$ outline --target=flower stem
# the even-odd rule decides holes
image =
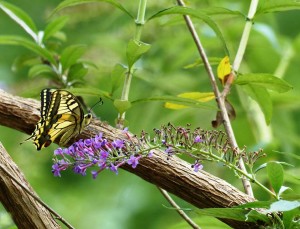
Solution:
[[[191,155],[193,155],[199,153],[203,155],[208,156],[216,161],[223,163],[229,168],[233,170],[234,170],[241,175],[246,178],[253,183],[257,184],[260,187],[267,192],[272,196],[277,199],[277,198],[276,194],[275,194],[266,187],[253,177],[253,175],[248,173],[245,171],[241,169],[236,167],[234,164],[230,163],[229,163],[223,158],[216,156],[218,155],[213,154],[210,152],[200,151],[197,149],[193,151],[192,151]]]

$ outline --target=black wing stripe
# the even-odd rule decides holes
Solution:
[[[37,150],[39,150],[50,145],[53,141],[58,140],[60,144],[65,145],[70,139],[74,137],[81,132],[83,127],[84,117],[82,106],[78,98],[69,92],[65,90],[58,90],[46,88],[41,91],[41,119],[37,124],[35,129],[29,139],[32,138]]]

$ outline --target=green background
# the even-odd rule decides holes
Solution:
[[[76,228],[150,228],[188,228],[175,211],[164,206],[169,206],[156,187],[127,172],[121,170],[118,175],[105,170],[95,181],[90,175],[84,177],[63,171],[61,178],[53,177],[51,170],[53,150],[58,146],[52,145],[38,153],[30,143],[19,145],[28,136],[15,130],[0,126],[0,140],[40,197]],[[299,155],[300,103],[299,89],[300,81],[299,73],[300,59],[300,15],[298,10],[265,14],[256,17],[240,70],[243,73],[277,73],[294,87],[293,91],[284,94],[272,93],[273,115],[270,126],[266,127],[263,120],[258,124],[254,117],[260,117],[257,110],[248,110],[251,101],[241,89],[233,86],[229,99],[237,112],[237,118],[232,124],[239,146],[246,146],[249,151],[257,150],[262,147],[268,156],[258,161],[258,165],[266,161],[279,160],[294,164],[293,168],[285,167],[285,186],[289,186],[296,192],[300,192],[299,167],[300,162],[287,154]],[[145,23],[141,40],[152,45],[151,49],[137,62],[130,94],[130,100],[162,95],[176,95],[180,93],[197,91],[210,92],[211,86],[203,66],[187,69],[183,67],[195,62],[199,57],[195,46],[181,16],[165,16]],[[120,63],[126,64],[126,47],[129,40],[134,37],[135,27],[134,21],[118,9],[106,3],[97,4],[87,4],[69,8],[57,14],[69,16],[69,20],[63,31],[67,38],[63,46],[74,44],[85,44],[88,48],[83,57],[95,63],[99,69],[91,69],[86,78],[86,86],[92,86],[105,91],[111,91],[110,74],[115,64]],[[195,128],[212,129],[211,122],[215,117],[215,111],[191,108],[180,110],[169,110],[163,107],[163,102],[138,103],[128,111],[126,117],[129,123],[129,130],[138,135],[143,129],[152,134],[152,129],[171,122],[175,125],[185,126],[189,123]],[[0,45],[0,88],[17,95],[39,99],[40,89],[51,86],[46,78],[28,79],[28,66],[17,66],[17,57],[32,54],[22,47]],[[245,18],[237,16],[221,16],[212,17],[221,29],[229,49],[231,62],[234,59],[245,23]],[[19,7],[29,14],[40,29],[45,28],[50,13],[61,1],[54,0],[50,1],[37,0],[29,1],[14,0],[9,2]],[[208,57],[224,58],[225,54],[221,43],[212,30],[200,20],[195,18],[194,22]],[[211,1],[188,2],[188,6],[197,9],[217,6],[239,11],[246,15],[251,1]],[[240,180],[220,164],[204,163],[204,170],[224,179],[242,190]],[[18,35],[27,36],[18,25],[0,10],[0,35]],[[95,107],[95,112],[102,120],[114,125],[117,114],[112,102],[104,99],[104,105]],[[173,6],[171,1],[148,1],[146,18],[160,10]],[[216,228],[214,221],[207,218],[199,218],[194,212],[189,213],[202,228]],[[128,11],[136,15],[139,1],[121,1]],[[269,195],[254,186],[255,197],[260,200],[269,200]],[[0,214],[0,223],[5,224],[8,220],[4,208]],[[99,98],[90,96],[84,97],[89,105],[94,104]],[[268,187],[265,171],[260,171],[258,177]],[[175,197],[182,208],[194,207]],[[286,68],[277,69],[281,61],[286,61]],[[272,133],[272,137],[268,138],[261,131]],[[114,95],[117,99],[120,95],[121,89]],[[214,65],[213,69],[215,73],[218,66]],[[281,154],[276,151],[285,152]]]

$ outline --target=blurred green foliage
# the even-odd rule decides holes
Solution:
[[[188,228],[175,211],[164,207],[167,203],[154,186],[131,174],[121,171],[118,175],[108,172],[102,172],[95,181],[90,177],[83,177],[67,172],[60,178],[55,178],[51,173],[51,159],[55,145],[36,153],[34,146],[30,144],[18,145],[27,137],[22,133],[0,126],[0,140],[41,198],[77,228],[142,228],[146,229],[161,228]],[[238,117],[232,122],[239,146],[246,145],[249,151],[264,148],[267,157],[260,160],[258,164],[274,160],[285,161],[295,166],[292,168],[285,167],[285,186],[291,187],[295,193],[300,193],[300,160],[289,155],[299,155],[300,103],[299,73],[300,55],[300,17],[299,10],[256,15],[240,73],[269,73],[284,79],[294,87],[293,91],[284,94],[272,93],[273,113],[270,125],[266,126],[264,119],[259,119],[259,109],[251,109],[253,102],[239,87],[233,87],[229,99],[235,108]],[[203,65],[192,68],[184,68],[200,59],[196,48],[181,15],[166,15],[145,23],[140,41],[151,44],[151,48],[136,64],[129,97],[131,101],[156,96],[171,95],[175,96],[181,93],[198,91],[211,92],[211,86]],[[118,9],[107,3],[91,3],[68,8],[57,13],[53,17],[60,15],[67,15],[69,19],[60,38],[53,43],[53,47],[59,45],[63,46],[82,44],[87,47],[83,58],[94,63],[98,68],[91,68],[85,78],[85,85],[111,92],[111,73],[117,63],[126,64],[126,50],[129,40],[134,37],[135,29],[134,20]],[[153,102],[137,103],[128,110],[126,116],[130,131],[137,134],[144,130],[151,134],[153,129],[169,122],[184,126],[189,123],[194,127],[211,129],[211,122],[215,117],[216,111],[192,108],[180,110],[167,110],[161,102]],[[52,86],[47,78],[42,77],[28,78],[29,65],[21,59],[33,54],[22,47],[0,45],[0,88],[17,95],[39,98],[40,89]],[[234,59],[245,23],[245,17],[238,15],[210,15],[219,27],[228,47],[231,61]],[[29,5],[27,1],[15,0],[9,2],[19,7],[29,14],[39,29],[44,29],[53,10],[61,1],[33,0]],[[207,54],[210,58],[222,58],[226,55],[222,43],[209,26],[198,19],[193,20]],[[195,9],[204,9],[216,6],[238,11],[246,16],[250,1],[230,1],[209,0],[196,2],[188,1],[188,6]],[[229,171],[221,165],[204,162],[204,170],[224,179],[242,190],[241,182]],[[114,126],[118,114],[111,100],[104,98],[104,106],[94,108],[95,113],[103,120]],[[0,10],[0,35],[15,35],[26,36],[23,30],[5,14]],[[148,1],[146,18],[173,5],[168,1]],[[122,1],[123,6],[133,15],[137,13],[138,1]],[[217,228],[216,224],[206,217],[203,221],[196,220],[202,228]],[[269,195],[254,186],[255,197],[260,200],[269,200]],[[258,173],[258,178],[269,187],[266,170]],[[88,104],[94,104],[99,98],[94,96],[84,96]],[[185,208],[193,207],[179,199],[179,206]],[[121,88],[114,93],[115,99],[121,96]],[[260,1],[262,6],[268,2]],[[215,73],[217,67],[213,65]]]

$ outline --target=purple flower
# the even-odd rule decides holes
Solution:
[[[199,143],[203,142],[203,141],[199,135],[197,135],[194,139],[194,143]]]
[[[75,153],[75,148],[73,143],[70,147],[69,145],[68,152],[68,154],[71,155]]]
[[[133,154],[132,156],[131,154],[130,159],[127,160],[127,164],[131,165],[133,167],[131,168],[136,168],[139,162],[137,161],[141,158],[139,157],[135,157]]]
[[[61,177],[60,171],[60,167],[59,167],[58,163],[54,164],[52,166],[52,172],[55,177]]]
[[[154,154],[152,150],[148,153],[148,157],[151,158],[153,155]]]
[[[173,153],[173,148],[169,146],[165,151],[168,155],[169,154]]]
[[[110,164],[109,169],[117,175],[118,175],[118,167],[111,163],[111,166]]]
[[[93,142],[92,139],[85,139],[84,142],[85,146],[91,147],[89,146],[91,146]]]
[[[122,133],[127,134],[128,132],[128,127],[125,127],[122,131]]]
[[[76,144],[75,150],[78,151],[80,151],[84,149],[85,147],[85,143],[84,145],[83,139],[81,139],[75,143],[73,144]]]
[[[87,155],[93,156],[94,155],[94,151],[90,148],[85,148],[83,151],[84,154]]]
[[[107,165],[105,161],[103,162],[99,161],[98,164],[98,168],[99,166],[102,171],[104,169],[107,168]]]
[[[94,137],[95,141],[102,141],[103,135],[102,131],[101,133],[100,133]]]
[[[101,147],[106,147],[108,142],[107,139],[103,139],[101,143]]]
[[[118,168],[126,163],[132,166],[132,168],[136,168],[139,163],[139,158],[147,156],[152,157],[153,153],[151,150],[147,151],[140,147],[139,144],[135,145],[132,141],[128,141],[120,139],[116,139],[112,141],[103,138],[103,134],[101,133],[92,138],[86,139],[85,140],[81,139],[65,149],[59,148],[54,152],[54,162],[52,168],[52,173],[56,176],[61,176],[61,171],[71,167],[75,173],[85,176],[89,167],[97,167],[91,173],[94,180],[103,169],[108,169],[118,175]],[[127,136],[129,140],[131,140],[127,129],[122,130]],[[140,155],[135,155],[135,152],[140,151],[144,152]],[[172,152],[172,148],[170,147],[165,152]]]
[[[91,172],[93,179],[96,179],[100,171],[91,171]]]
[[[61,148],[59,148],[54,151],[54,155],[63,155],[63,149]]]
[[[61,176],[60,171],[65,170],[67,169],[69,165],[68,162],[66,162],[63,158],[62,160],[56,161],[56,163],[52,165],[52,172],[54,175],[55,176],[59,176],[59,177]]]
[[[107,151],[103,150],[101,150],[100,153],[100,159],[104,160],[105,162],[106,160],[109,155],[109,153]]]
[[[83,175],[81,176],[85,176],[86,174],[87,167],[91,166],[92,164],[85,165],[81,164],[77,164],[79,165],[76,165],[73,169],[74,172]]]
[[[192,164],[192,168],[194,168],[194,172],[198,172],[198,171],[203,169],[203,165],[198,162],[196,162],[193,166]]]
[[[123,148],[124,146],[124,141],[119,139],[117,139],[112,142],[112,146],[117,149],[119,148]]]
[[[102,146],[102,142],[98,141],[95,141],[94,139],[93,145],[92,143],[93,148],[97,150],[101,148]]]

